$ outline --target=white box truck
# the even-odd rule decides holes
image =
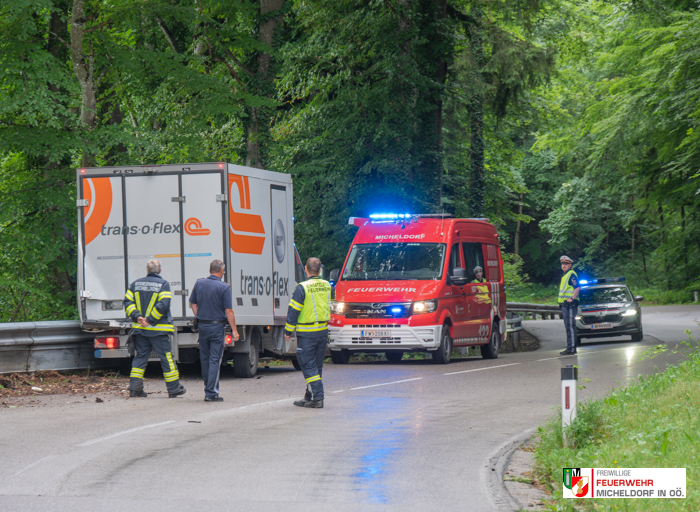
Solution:
[[[231,286],[232,298],[240,339],[234,344],[228,336],[224,360],[233,359],[235,374],[241,378],[255,375],[260,357],[290,358],[296,367],[296,340],[285,341],[283,334],[289,300],[296,284],[304,279],[304,270],[294,244],[292,179],[290,175],[224,163],[198,163],[191,164],[81,168],[77,170],[79,243],[78,248],[78,303],[83,329],[95,332],[95,357],[100,358],[121,358],[124,367],[130,364],[128,342],[131,324],[125,313],[123,298],[129,283],[146,274],[146,264],[149,259],[161,260],[163,278],[169,281],[172,293],[171,312],[176,327],[172,349],[173,355],[179,362],[192,363],[198,358],[197,334],[192,329],[193,316],[188,299],[197,279],[208,277],[210,261],[220,258],[226,265],[225,281]]]

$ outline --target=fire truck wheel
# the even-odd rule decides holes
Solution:
[[[481,346],[481,351],[483,359],[494,359],[498,358],[500,346],[500,340],[501,338],[498,323],[494,322],[492,326],[491,336],[488,344]]]
[[[436,364],[446,364],[450,363],[451,356],[453,345],[453,341],[450,334],[449,326],[445,324],[442,329],[442,333],[441,342],[439,348],[434,352],[432,352],[432,357]]]
[[[234,368],[234,375],[239,378],[251,378],[257,373],[259,356],[259,350],[260,334],[258,330],[254,328],[251,334],[251,339],[249,351],[248,353],[239,353],[233,354]]]
[[[402,357],[403,357],[404,351],[398,350],[390,350],[385,352],[385,355],[388,361],[393,362],[397,362],[401,361]]]
[[[349,350],[345,349],[338,351],[331,351],[331,359],[334,364],[346,364],[349,362],[351,355]]]
[[[119,370],[120,375],[127,377],[129,378],[132,367],[132,361],[133,361],[131,357],[123,359],[122,358],[119,362]]]
[[[298,371],[301,371],[301,367],[297,359],[295,358],[291,359],[293,367]]]

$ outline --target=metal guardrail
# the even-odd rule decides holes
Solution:
[[[100,368],[109,366],[110,362],[94,358],[93,344],[94,334],[81,331],[80,321],[49,321],[43,322],[8,323],[0,324],[0,374],[30,372],[40,370],[77,370],[91,368]]]
[[[536,319],[538,314],[544,319],[549,319],[562,318],[561,310],[558,306],[541,304],[527,303],[517,303],[507,302],[507,308],[508,312],[520,313],[524,315],[523,318],[526,319],[528,315],[531,315],[533,319]]]
[[[46,321],[42,322],[8,323],[0,324],[0,374],[30,372],[40,370],[73,370],[112,367],[115,360],[95,358],[93,345],[94,333],[82,331],[80,321]],[[561,313],[557,306],[522,303],[507,303],[508,313],[519,313],[524,316],[512,316],[507,319],[507,333],[512,335],[515,345],[519,345],[519,333],[522,329],[522,320],[526,319],[528,314],[534,316],[541,315],[543,319],[548,316],[553,319],[555,315],[560,317]]]

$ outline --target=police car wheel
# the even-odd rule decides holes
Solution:
[[[643,329],[641,324],[640,324],[638,332],[631,335],[631,340],[634,342],[641,342],[643,339]]]
[[[581,346],[582,340],[582,338],[578,336],[576,338],[576,347]]]
[[[488,344],[480,346],[483,359],[494,359],[498,358],[500,346],[500,334],[498,322],[494,322],[492,326],[491,332],[491,336]]]
[[[351,355],[349,350],[345,349],[338,351],[331,351],[331,359],[334,364],[346,364],[349,362]]]
[[[440,345],[436,351],[432,352],[432,356],[434,361],[438,364],[447,364],[450,362],[453,343],[450,333],[449,327],[446,323],[443,327],[441,341]]]

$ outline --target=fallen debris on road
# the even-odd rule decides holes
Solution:
[[[47,371],[39,371],[28,374],[15,374],[0,376],[0,406],[3,405],[1,399],[31,396],[39,392],[43,395],[64,394],[76,395],[80,394],[84,396],[88,394],[99,393],[120,392],[128,384],[128,379],[115,372],[103,371],[97,371],[62,373],[52,370]]]

